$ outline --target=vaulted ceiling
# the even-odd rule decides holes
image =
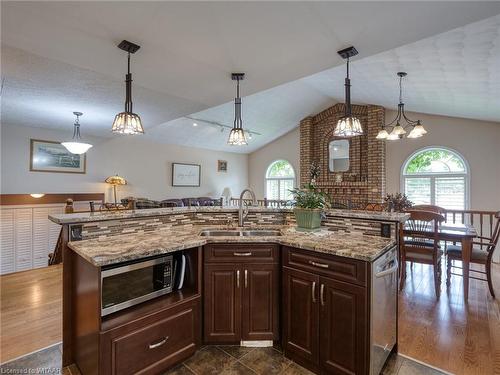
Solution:
[[[2,123],[71,130],[74,110],[83,111],[82,132],[98,136],[109,137],[112,118],[123,108],[126,55],[115,46],[124,38],[142,45],[132,59],[132,70],[134,77],[134,107],[144,120],[147,138],[162,142],[240,152],[251,152],[295,127],[301,118],[342,100],[344,66],[336,51],[352,44],[361,52],[353,64],[353,101],[361,103],[371,103],[393,107],[397,99],[396,70],[408,70],[407,101],[411,110],[499,121],[500,115],[493,99],[499,97],[499,20],[500,2],[184,2],[2,2]],[[219,127],[204,123],[195,128],[186,116],[195,117],[228,125],[232,125],[234,84],[230,79],[231,71],[244,71],[248,77],[242,84],[244,125],[257,133],[248,146],[238,149],[225,145],[227,133],[222,134]]]

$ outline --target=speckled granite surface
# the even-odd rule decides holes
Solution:
[[[111,220],[129,219],[167,215],[178,213],[195,212],[238,212],[238,207],[179,207],[177,208],[159,208],[135,210],[109,211],[66,214],[49,215],[49,219],[54,222],[60,224],[72,224]],[[353,218],[385,221],[404,222],[409,216],[408,214],[384,212],[367,211],[347,210],[331,209],[325,211],[326,215],[334,217]],[[288,208],[254,207],[249,207],[250,212],[289,212],[292,210]]]
[[[102,266],[176,251],[204,245],[208,243],[247,243],[270,242],[323,253],[358,259],[366,261],[372,261],[389,248],[396,243],[393,239],[349,233],[338,233],[322,229],[318,232],[310,233],[296,231],[295,227],[288,226],[272,227],[281,231],[282,236],[255,236],[235,237],[231,236],[209,237],[200,237],[200,232],[205,229],[225,229],[221,227],[192,226],[188,225],[144,233],[138,233],[131,235],[121,235],[108,238],[100,238],[71,242],[68,245],[71,249],[95,266]]]

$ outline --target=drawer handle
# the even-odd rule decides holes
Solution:
[[[158,342],[153,344],[149,344],[149,349],[154,349],[159,347],[165,344],[169,338],[168,336],[166,337],[165,337],[161,340]]]
[[[236,256],[250,256],[253,254],[250,252],[244,252],[246,253],[238,252],[233,252],[233,255]]]
[[[309,265],[310,264],[317,267],[325,268],[329,268],[329,265],[328,264],[320,263],[312,261],[309,261]]]

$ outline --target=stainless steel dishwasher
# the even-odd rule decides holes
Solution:
[[[372,263],[371,296],[371,323],[370,338],[371,346],[370,375],[376,375],[380,373],[391,351],[396,343],[397,321],[397,296],[398,274],[398,258],[397,247],[394,246]]]

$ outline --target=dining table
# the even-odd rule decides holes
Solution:
[[[456,243],[460,243],[462,249],[461,253],[462,257],[463,277],[463,292],[465,301],[467,302],[469,289],[469,273],[470,261],[472,250],[472,243],[474,238],[477,237],[477,232],[474,226],[470,224],[458,223],[453,223],[443,222],[438,228],[438,236],[439,241],[442,241]]]

